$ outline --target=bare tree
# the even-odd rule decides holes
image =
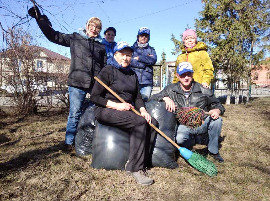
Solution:
[[[67,84],[68,74],[69,68],[66,67],[66,63],[65,63],[58,61],[57,63],[56,61],[57,71],[58,72],[54,73],[55,81],[55,90],[59,93],[55,94],[56,98],[57,99],[63,104],[67,107],[69,107],[69,100],[67,94]]]
[[[5,41],[6,39],[7,48],[2,51],[1,55],[2,67],[2,71],[1,75],[2,85],[6,86],[13,94],[13,99],[16,111],[22,114],[27,114],[32,113],[37,111],[37,107],[36,98],[38,91],[37,90],[40,76],[40,72],[36,71],[36,63],[35,59],[40,55],[39,49],[35,46],[31,46],[32,40],[31,36],[23,30],[19,28],[12,28],[14,29],[9,29],[4,33]]]
[[[65,60],[57,59],[53,61],[51,61],[54,67],[52,72],[47,73],[47,76],[46,81],[48,86],[49,86],[47,91],[46,92],[48,106],[47,104],[47,109],[49,109],[56,106],[59,107],[69,107],[69,101],[67,91],[67,84],[68,74],[70,62]]]

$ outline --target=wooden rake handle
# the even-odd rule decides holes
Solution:
[[[98,78],[95,75],[94,79],[110,92],[112,94],[121,102],[123,103],[127,103],[124,100],[103,82]],[[154,125],[151,123],[148,124],[153,128],[161,135],[172,144],[178,149],[181,147],[179,146],[172,140],[163,132]],[[139,113],[136,109],[132,108],[130,109],[136,114],[140,116],[141,116],[140,111]]]

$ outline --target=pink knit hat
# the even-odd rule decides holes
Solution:
[[[197,36],[195,31],[191,29],[188,29],[183,32],[182,41],[184,41],[184,40],[187,36],[191,36],[195,37],[196,41],[197,40]]]

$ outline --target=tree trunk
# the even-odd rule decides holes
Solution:
[[[231,103],[230,99],[231,101],[231,90],[229,89],[227,89],[227,94],[226,103],[224,104],[228,105],[232,104]]]
[[[235,92],[235,104],[239,104],[239,89],[236,89]]]
[[[251,95],[251,75],[252,65],[253,53],[254,41],[252,37],[251,47],[250,56],[249,64],[248,75],[247,81],[248,79],[247,84],[247,86],[249,90],[248,92],[247,99],[247,103],[249,103]]]

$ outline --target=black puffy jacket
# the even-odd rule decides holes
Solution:
[[[174,101],[178,108],[185,107],[198,107],[204,110],[204,111],[208,111],[212,109],[219,109],[221,112],[221,116],[225,111],[225,109],[218,99],[216,98],[210,89],[205,88],[200,84],[194,81],[193,81],[190,94],[188,98],[186,98],[184,92],[181,87],[178,81],[178,83],[171,84],[165,87],[160,93],[156,94],[151,97],[151,100],[156,100],[161,101],[164,97],[168,97]]]
[[[94,83],[94,78],[106,64],[106,53],[105,46],[99,42],[94,40],[96,38],[88,38],[88,39],[84,37],[78,33],[74,32],[73,34],[65,34],[55,30],[51,27],[51,23],[45,15],[41,15],[38,19],[37,22],[41,30],[48,40],[52,42],[66,47],[70,47],[71,59],[71,63],[69,71],[68,82],[69,86],[85,88],[92,88]]]

